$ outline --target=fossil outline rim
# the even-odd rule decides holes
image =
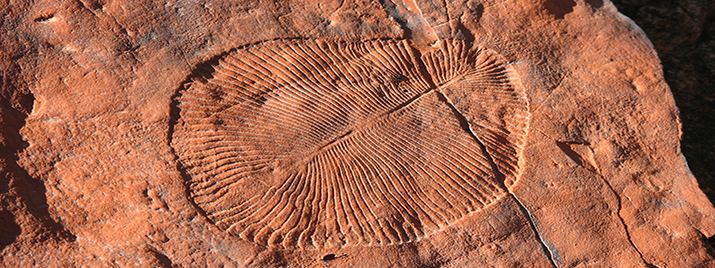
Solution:
[[[521,156],[529,119],[528,104],[515,72],[496,52],[457,40],[443,40],[441,49],[417,57],[406,40],[374,40],[357,44],[340,41],[280,39],[243,47],[221,55],[204,76],[190,77],[176,95],[175,104],[180,112],[173,126],[172,145],[189,178],[188,185],[192,201],[221,229],[262,245],[287,248],[336,247],[351,245],[380,245],[413,242],[493,203],[507,193],[504,183],[511,186],[519,177]],[[397,112],[409,112],[408,108],[424,111],[419,118],[409,121],[388,121],[403,126],[402,131],[393,130],[391,138],[401,140],[379,149],[364,132],[382,133],[364,125],[390,129],[390,124],[378,124]],[[420,158],[429,146],[431,151],[440,150],[447,157],[430,160],[442,164],[443,169],[432,167],[402,167],[389,156]],[[414,131],[415,124],[429,121],[433,125],[458,130],[444,138],[429,136],[421,151],[411,147],[423,144],[413,137],[430,134],[429,130]],[[360,157],[349,158],[350,148],[371,147]],[[269,120],[293,117],[293,128]],[[287,105],[300,99],[292,110],[282,110],[278,104]],[[437,178],[433,186],[418,183],[426,181],[426,177]],[[401,197],[400,192],[416,194],[424,198]],[[443,114],[441,118],[426,118],[430,112]],[[305,178],[309,172],[320,174],[319,178]],[[492,90],[464,90],[464,88],[486,87]],[[457,147],[446,146],[452,140],[460,141]],[[315,103],[324,103],[329,110],[321,110]],[[247,131],[259,124],[267,129]],[[413,136],[399,134],[406,130],[413,131]],[[322,171],[321,166],[332,166],[331,171]],[[328,176],[339,184],[330,186]],[[448,150],[463,150],[452,156]],[[276,140],[290,143],[276,145]],[[424,67],[430,75],[420,72]]]

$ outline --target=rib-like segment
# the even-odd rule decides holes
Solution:
[[[461,41],[442,41],[442,48],[417,58],[405,40],[380,40],[357,43],[303,40],[277,40],[237,49],[220,58],[207,74],[190,79],[177,96],[179,115],[173,134],[172,144],[189,178],[188,185],[192,199],[218,227],[245,239],[267,246],[287,248],[320,248],[350,245],[383,245],[413,242],[495,202],[506,194],[502,173],[510,183],[516,180],[529,115],[525,97],[512,70],[495,52],[481,48],[475,49]],[[429,72],[429,78],[421,72],[424,68]]]
[[[526,97],[517,75],[513,69],[502,56],[491,50],[480,47],[471,47],[459,40],[443,40],[439,50],[425,54],[422,59],[436,86],[438,91],[444,94],[455,108],[467,121],[470,130],[483,144],[494,162],[499,173],[504,175],[505,185],[509,186],[516,182],[521,172],[520,165],[522,150],[525,143],[530,114]]]

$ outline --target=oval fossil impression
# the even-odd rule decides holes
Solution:
[[[456,40],[441,40],[438,48],[419,56],[406,40],[379,40],[360,42],[305,40],[276,40],[236,49],[201,68],[204,74],[191,76],[177,94],[175,104],[179,111],[172,138],[172,144],[187,175],[190,197],[219,228],[258,244],[284,248],[320,248],[353,245],[385,245],[415,241],[493,203],[508,193],[505,187],[516,181],[529,117],[527,102],[515,73],[502,57],[493,51]]]

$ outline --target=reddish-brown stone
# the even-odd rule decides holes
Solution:
[[[609,1],[587,0],[500,1],[494,0],[443,1],[245,1],[168,2],[78,1],[1,2],[0,47],[0,264],[9,267],[101,266],[404,267],[715,267],[701,239],[715,235],[715,211],[691,174],[679,149],[680,129],[678,113],[652,45],[634,23],[620,14]],[[216,131],[233,127],[225,115],[248,121],[248,108],[233,114],[216,111],[238,107],[204,99],[234,100],[225,94],[248,92],[249,82],[230,90],[212,80],[258,74],[260,67],[265,77],[248,79],[270,90],[258,103],[287,99],[286,105],[333,107],[332,99],[282,98],[270,94],[295,94],[289,89],[319,74],[334,78],[319,85],[323,96],[360,99],[369,87],[355,87],[346,95],[329,95],[348,87],[340,83],[373,83],[377,89],[423,89],[422,95],[404,95],[384,116],[416,105],[401,122],[354,112],[365,107],[344,106],[345,127],[326,119],[330,111],[305,117],[331,131],[296,134],[294,140],[313,135],[325,138],[305,148],[309,157],[331,153],[325,147],[362,148],[341,145],[344,140],[361,138],[376,124],[374,142],[384,141],[391,154],[373,145],[364,154],[328,163],[327,175],[316,175],[293,183],[325,192],[317,201],[315,218],[294,224],[290,212],[254,214],[268,218],[234,217],[230,224],[246,219],[259,223],[263,236],[243,232],[252,226],[216,224],[217,215],[234,208],[242,216],[257,191],[276,192],[309,201],[307,191],[279,187],[289,173],[311,173],[310,161],[293,154],[250,185],[227,186],[220,206],[206,205],[202,191],[222,174],[205,170],[218,170],[260,154],[241,149],[249,138],[236,137],[217,143],[247,157],[206,164],[195,159],[219,155],[201,145],[191,131]],[[316,47],[340,44],[373,45],[381,42],[392,51],[376,53],[370,49],[337,49],[338,53],[353,53],[354,59],[309,68],[302,60],[275,60],[282,66],[254,63],[235,74],[219,71],[223,61],[252,49],[271,51],[309,44]],[[278,228],[289,223],[304,229],[337,228],[313,232],[307,247],[291,244]],[[415,169],[452,169],[462,161],[472,164],[450,175],[413,177]],[[333,207],[364,213],[369,210],[380,217],[354,217],[320,213]],[[368,226],[375,232],[397,230],[394,238],[385,240],[376,234],[352,235],[347,231]],[[349,179],[328,190],[302,181],[327,181]],[[475,75],[478,66],[498,66],[498,75]],[[440,58],[439,54],[472,49],[483,51]],[[278,140],[262,147],[269,151],[292,143]],[[479,55],[493,55],[493,64],[479,65]],[[292,129],[272,128],[277,137],[290,136]],[[485,188],[461,189],[458,185],[481,182]],[[240,126],[271,134],[255,122]],[[446,200],[431,210],[414,206]],[[398,124],[411,134],[390,135]],[[399,165],[402,176],[385,176]],[[370,162],[376,154],[391,165]],[[361,67],[368,76],[349,76]],[[374,192],[358,182],[375,182]],[[434,226],[418,225],[434,216]],[[367,176],[371,167],[386,173]],[[416,142],[411,144],[391,140],[402,137]],[[202,114],[193,121],[186,119],[192,113]],[[434,132],[452,138],[442,142]],[[391,92],[376,97],[387,102]],[[471,190],[487,195],[465,195]],[[453,142],[454,150],[441,145]],[[421,196],[411,204],[410,196]]]

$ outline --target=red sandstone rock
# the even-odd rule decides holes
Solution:
[[[0,169],[0,246],[3,266],[133,266],[450,267],[681,267],[714,266],[701,239],[715,234],[715,210],[694,181],[679,150],[679,123],[675,106],[652,47],[642,32],[607,1],[392,1],[372,2],[188,3],[60,1],[0,4],[3,14],[0,59],[2,91]]]

